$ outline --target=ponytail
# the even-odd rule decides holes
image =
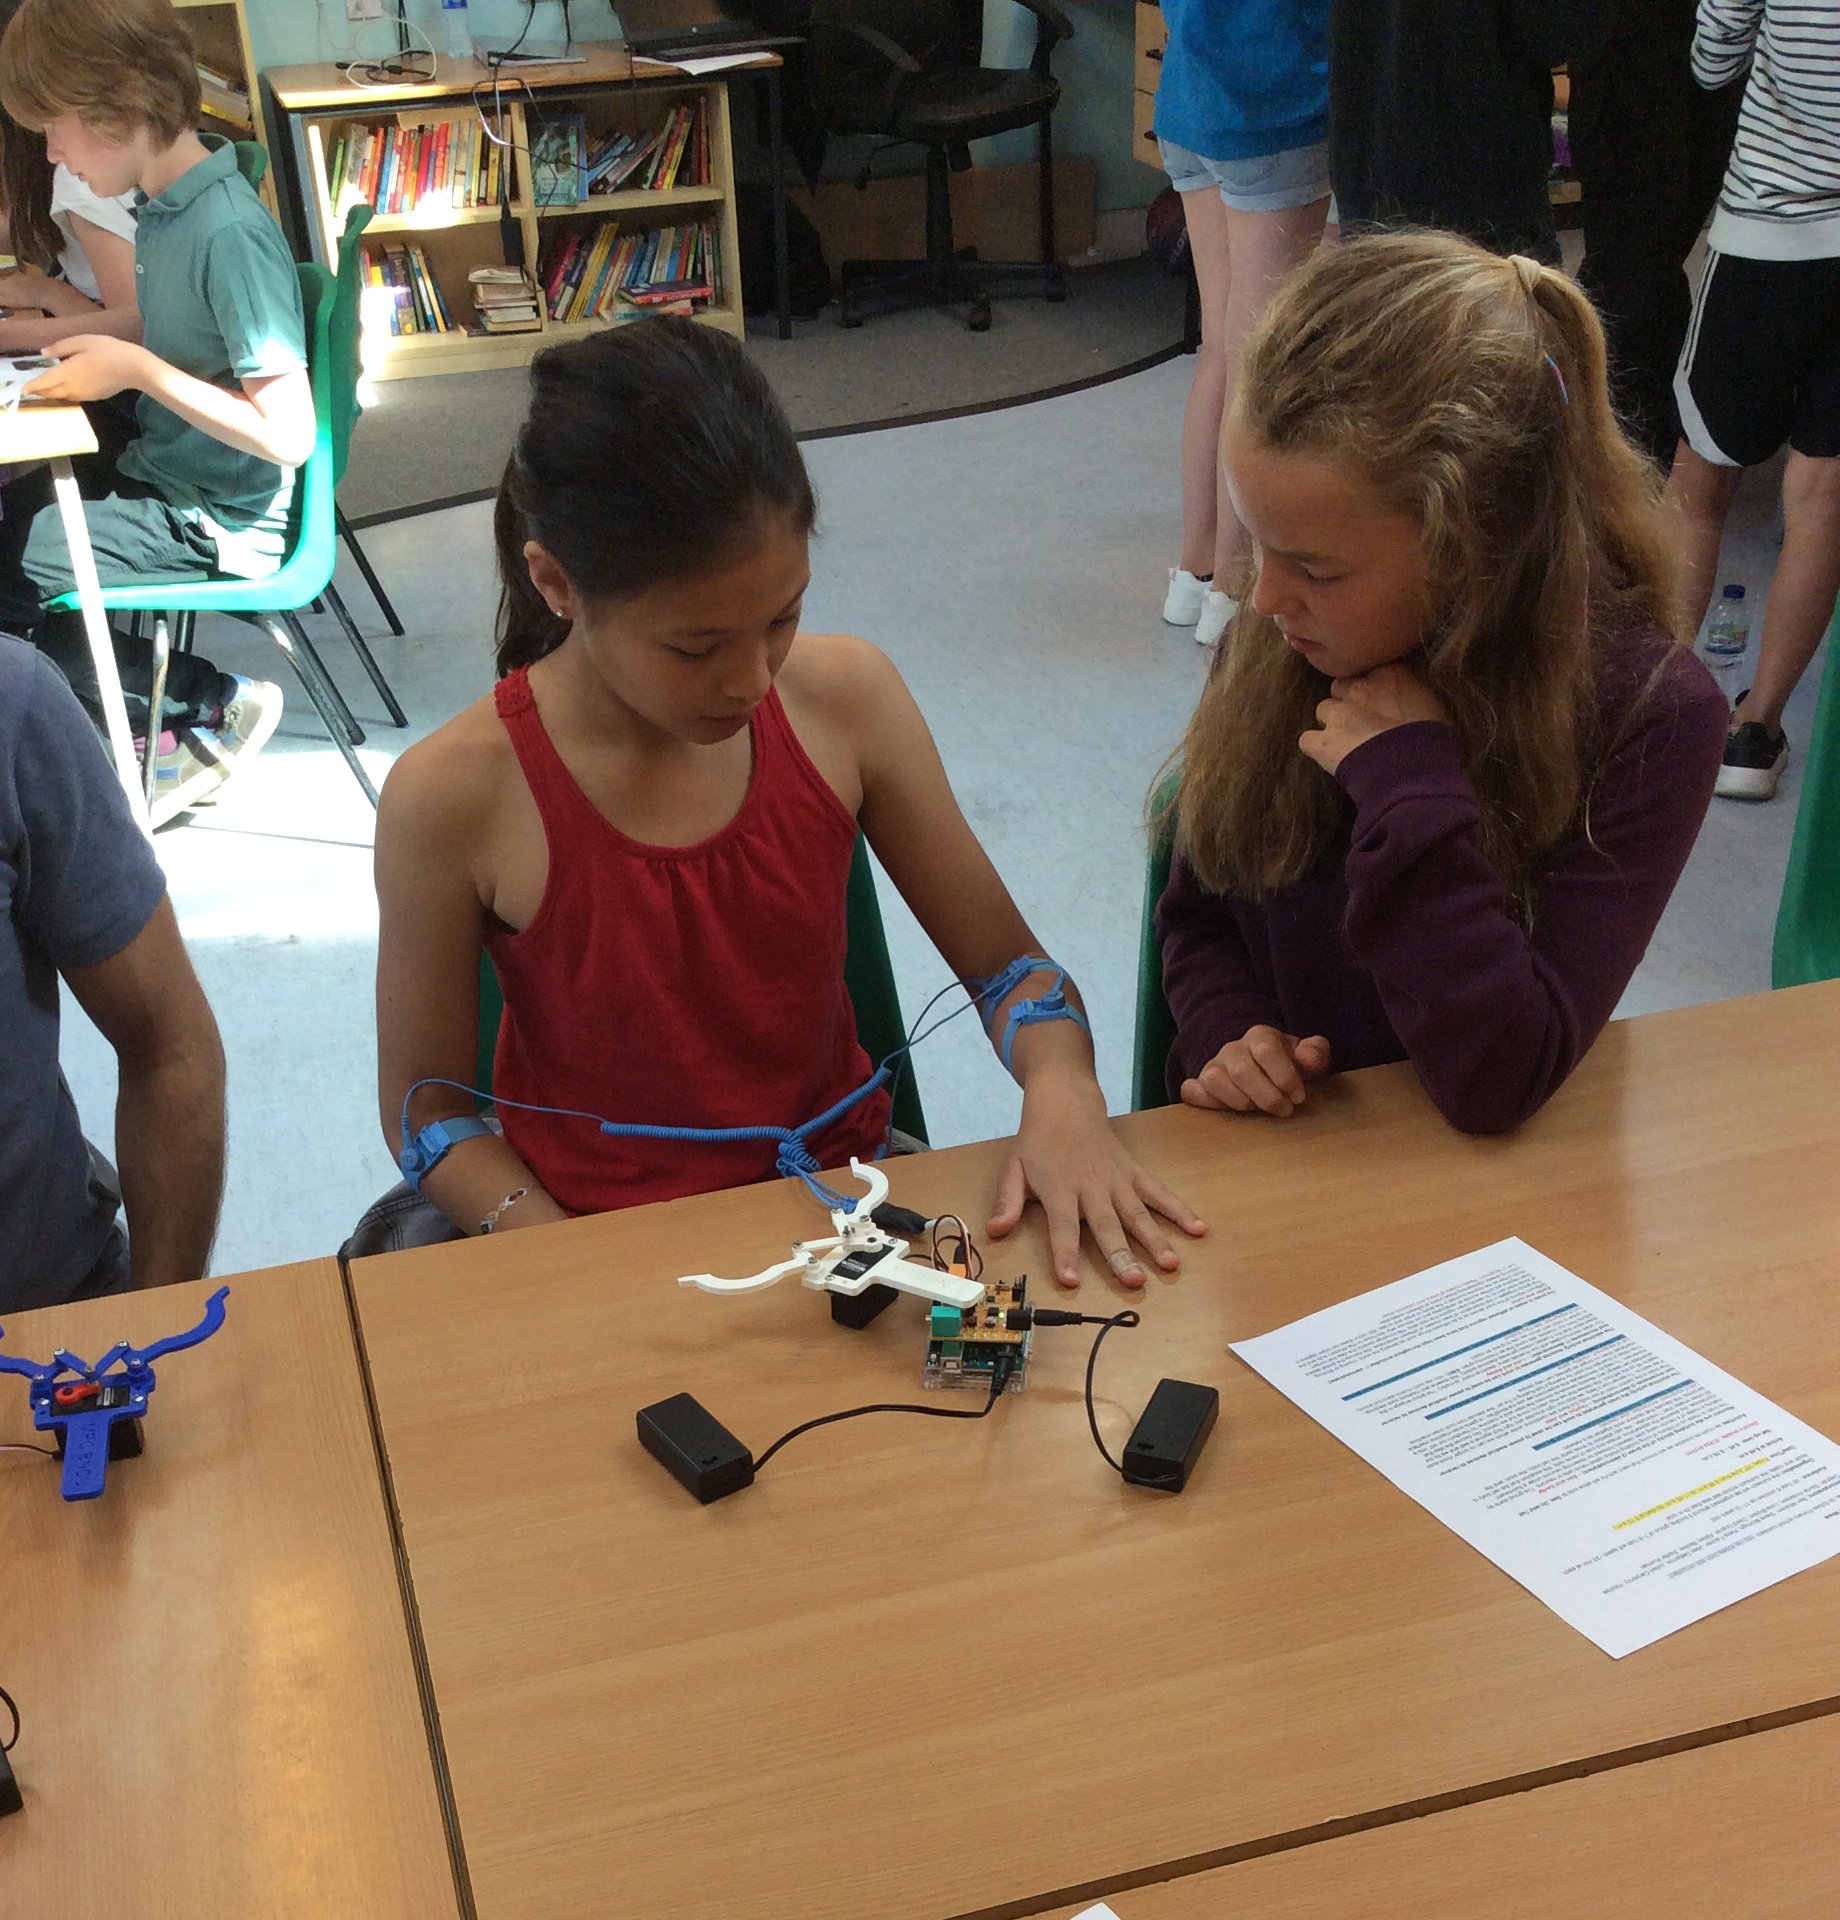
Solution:
[[[496,636],[500,675],[544,658],[565,640],[570,624],[550,611],[530,579],[523,546],[535,540],[552,556],[581,599],[626,599],[668,580],[694,577],[746,552],[776,516],[802,534],[815,524],[815,501],[796,439],[767,381],[739,343],[707,326],[678,316],[652,316],[537,354],[531,365],[531,404],[498,491],[494,527],[501,593]]]

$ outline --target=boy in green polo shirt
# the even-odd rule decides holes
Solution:
[[[138,435],[112,467],[94,460],[80,477],[99,577],[104,584],[150,578],[189,582],[225,574],[256,578],[275,570],[283,557],[295,474],[314,446],[315,428],[296,268],[273,220],[239,172],[231,147],[196,134],[199,92],[193,49],[168,0],[24,0],[0,43],[0,103],[17,122],[45,132],[48,154],[104,196],[140,189],[136,262],[142,343],[78,334],[47,349],[62,363],[27,389],[46,398],[94,403],[136,389]],[[172,657],[161,724],[179,735],[162,762],[156,821],[192,804],[270,736],[281,711],[279,688],[225,674],[195,655]],[[75,585],[61,522],[42,473],[9,485],[0,524],[0,626],[29,636],[60,663],[80,697],[93,705],[97,689],[79,615],[43,613],[44,604]],[[152,645],[118,633],[115,643],[131,719],[144,728],[151,691]]]

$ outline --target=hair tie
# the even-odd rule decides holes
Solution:
[[[1546,363],[1552,371],[1558,384],[1563,403],[1569,407],[1569,392],[1563,374],[1556,361],[1550,354],[1544,355]]]
[[[1515,253],[1508,256],[1509,263],[1513,266],[1525,291],[1530,294],[1534,293],[1546,269],[1541,263],[1526,255]]]

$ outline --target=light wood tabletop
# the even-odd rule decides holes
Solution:
[[[1202,1873],[1106,1896],[1119,1920],[1536,1920],[1682,1920],[1682,1916],[1744,1915],[1744,1920],[1814,1920],[1840,1903],[1840,1718],[1826,1717]],[[1042,1920],[1075,1920],[1091,1903],[1060,1908]]]
[[[0,466],[94,453],[99,446],[87,415],[81,405],[23,400],[13,407],[0,410]]]
[[[623,41],[575,43],[583,59],[569,64],[490,67],[470,56],[438,56],[431,81],[403,77],[378,86],[359,85],[334,63],[309,63],[265,69],[263,75],[279,107],[289,113],[351,110],[354,119],[364,117],[380,100],[392,108],[402,104],[471,96],[475,90],[499,86],[510,95],[528,90],[549,91],[628,80],[665,82],[674,78],[687,85],[726,78],[729,73],[765,70],[781,65],[781,55],[765,49],[751,51],[744,63],[706,75],[687,75],[671,63],[629,55]],[[709,57],[723,55],[724,49],[716,45],[706,49]]]
[[[1230,1356],[1226,1344],[1516,1233],[1828,1434],[1840,1435],[1839,983],[1616,1024],[1549,1108],[1510,1139],[1469,1140],[1445,1128],[1405,1067],[1331,1080],[1290,1123],[1165,1109],[1118,1123],[1141,1158],[1202,1208],[1212,1228],[1176,1280],[1151,1283],[1140,1329],[1112,1334],[1100,1359],[1101,1418],[1115,1447],[1162,1375],[1219,1385],[1222,1417],[1194,1480],[1179,1498],[1123,1486],[1092,1449],[1079,1390],[1090,1330],[1039,1330],[1029,1386],[977,1426],[885,1415],[822,1429],[795,1442],[742,1494],[701,1509],[635,1442],[635,1409],[687,1389],[756,1451],[798,1420],[872,1400],[918,1398],[923,1311],[907,1300],[852,1334],[795,1283],[732,1299],[677,1288],[681,1272],[751,1273],[827,1225],[803,1189],[779,1183],[358,1264],[353,1282],[453,1775],[460,1831],[482,1920],[560,1920],[604,1912],[609,1888],[646,1920],[1039,1913],[1155,1868],[1203,1871],[1250,1845],[1649,1752],[1835,1697],[1840,1563],[1830,1562],[1618,1662],[1598,1651]],[[983,1218],[1001,1149],[983,1145],[894,1163],[896,1201]],[[1035,1222],[988,1250],[992,1274],[1046,1273]],[[1089,1277],[1078,1298],[1091,1311],[1121,1303],[1118,1289]]]
[[[348,1311],[336,1265],[322,1261],[231,1278],[225,1325],[203,1345],[157,1361],[143,1458],[113,1462],[100,1499],[66,1505],[55,1462],[25,1452],[0,1452],[0,1682],[18,1703],[23,1728],[11,1757],[26,1806],[0,1823],[0,1910],[13,1914],[184,1916],[184,1920],[437,1919],[457,1913],[457,1896]],[[40,1360],[62,1345],[93,1361],[120,1337],[144,1343],[197,1323],[212,1282],[5,1316],[5,1350]],[[35,1442],[23,1379],[0,1375],[0,1442]]]

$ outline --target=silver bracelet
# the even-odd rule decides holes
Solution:
[[[489,1212],[480,1222],[478,1231],[482,1236],[493,1232],[500,1217],[514,1204],[528,1195],[528,1187],[519,1187],[510,1193]]]

